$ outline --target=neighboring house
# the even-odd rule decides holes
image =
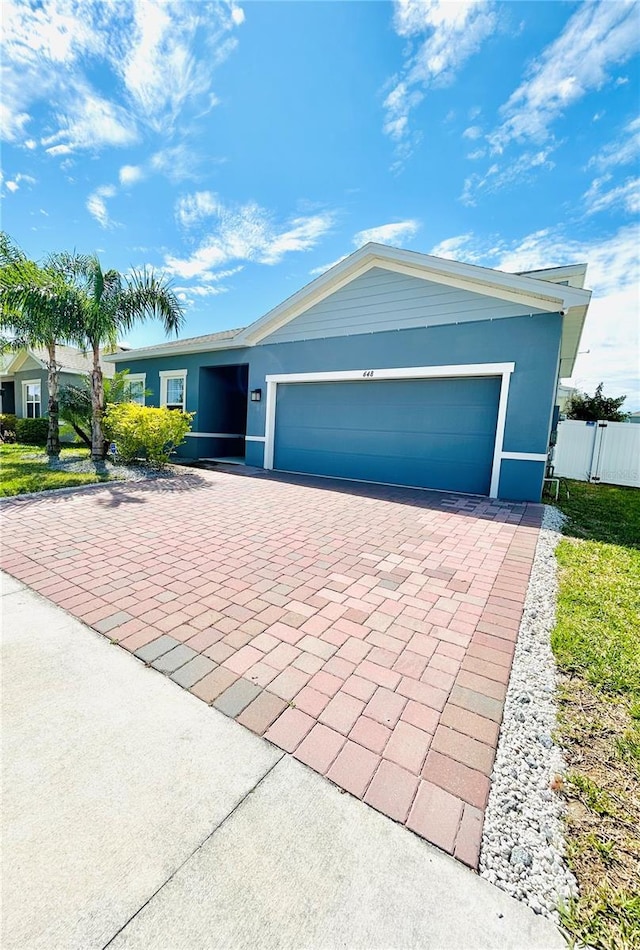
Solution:
[[[574,387],[559,383],[556,396],[556,404],[558,407],[560,414],[565,414],[568,403],[578,391],[576,387]]]
[[[627,421],[631,423],[640,424],[640,411],[635,411],[637,412],[630,413]]]
[[[515,275],[376,244],[367,244],[247,327],[107,356],[151,392],[148,403],[196,412],[194,428],[180,452],[183,457],[229,459],[268,469],[535,501],[540,500],[558,379],[571,374],[591,294],[583,288],[586,264]]]
[[[47,367],[48,355],[45,348],[34,347],[3,353],[0,362],[0,412],[11,413],[24,418],[38,418],[47,414],[48,398]],[[60,369],[60,385],[64,386],[70,383],[81,384],[81,378],[86,376],[92,369],[92,356],[72,347],[60,345],[56,346],[56,356]],[[106,363],[103,358],[102,365],[103,373],[108,379],[114,375],[115,369],[113,363]]]

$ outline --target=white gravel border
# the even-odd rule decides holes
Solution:
[[[550,634],[554,624],[557,587],[555,550],[565,518],[559,510],[546,505],[537,545],[511,672],[484,826],[480,860],[480,874],[534,910],[558,922],[557,906],[577,894],[576,880],[564,862],[564,805],[561,797],[549,789],[552,776],[565,774],[565,766],[560,748],[552,741],[552,734],[556,727],[556,668],[550,644]]]

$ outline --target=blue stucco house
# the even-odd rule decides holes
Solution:
[[[513,274],[368,243],[247,327],[134,350],[108,357],[152,394],[146,403],[195,411],[195,427],[180,451],[182,457],[236,460],[265,469],[533,501],[540,500],[559,377],[571,375],[591,294],[583,288],[586,264]]]

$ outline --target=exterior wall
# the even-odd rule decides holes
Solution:
[[[28,369],[15,373],[15,408],[16,416],[20,418],[25,416],[25,409],[23,403],[23,381],[32,380],[39,380],[41,384],[41,416],[47,415],[48,392],[47,379],[47,372],[37,367],[37,369]]]
[[[541,496],[543,479],[546,466],[545,462],[521,460],[503,459],[501,466],[501,471],[498,494],[500,498],[513,501],[539,501]]]
[[[556,385],[562,326],[560,314],[537,314],[438,326],[280,343],[266,342],[258,346],[176,356],[128,360],[117,365],[119,369],[127,368],[133,373],[146,373],[147,386],[153,393],[147,400],[147,405],[159,405],[159,370],[187,369],[187,410],[196,412],[194,430],[207,431],[200,423],[200,367],[249,363],[249,389],[262,388],[264,398],[258,403],[248,402],[246,458],[249,464],[261,466],[263,462],[263,442],[251,440],[265,436],[265,375],[295,372],[299,373],[412,366],[429,366],[514,361],[516,367],[511,379],[503,450],[507,452],[546,454]],[[522,471],[529,500],[540,500],[544,464],[510,460],[502,462],[506,472]],[[207,455],[199,444],[205,440],[193,438],[188,439],[180,454],[193,458]],[[505,498],[522,496],[515,477],[505,476],[502,492]]]
[[[22,381],[40,380],[41,385],[41,415],[46,417],[48,405],[48,371],[37,368],[38,369],[25,370],[15,373],[15,414],[19,417],[24,417],[23,393]],[[70,384],[78,384],[80,377],[74,374],[60,373],[60,387]]]
[[[374,268],[334,293],[267,337],[260,345],[377,332],[407,329],[529,315],[532,311],[509,302],[378,268]]]

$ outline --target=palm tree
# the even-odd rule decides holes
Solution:
[[[48,389],[48,432],[46,450],[51,460],[60,456],[58,395],[60,369],[56,357],[56,344],[77,335],[80,313],[80,303],[76,289],[60,272],[46,263],[44,267],[29,259],[4,231],[0,234],[0,349],[45,348],[47,353]]]
[[[135,324],[151,317],[160,318],[167,334],[178,333],[184,322],[184,311],[168,280],[163,276],[157,276],[152,269],[134,270],[126,277],[115,270],[104,271],[97,256],[59,254],[52,258],[51,263],[64,279],[73,281],[82,299],[82,320],[77,342],[92,353],[91,389],[92,423],[91,429],[92,459],[97,462],[104,458],[103,414],[104,410],[104,382],[100,363],[101,349],[106,348],[115,349],[119,337],[130,331]]]

